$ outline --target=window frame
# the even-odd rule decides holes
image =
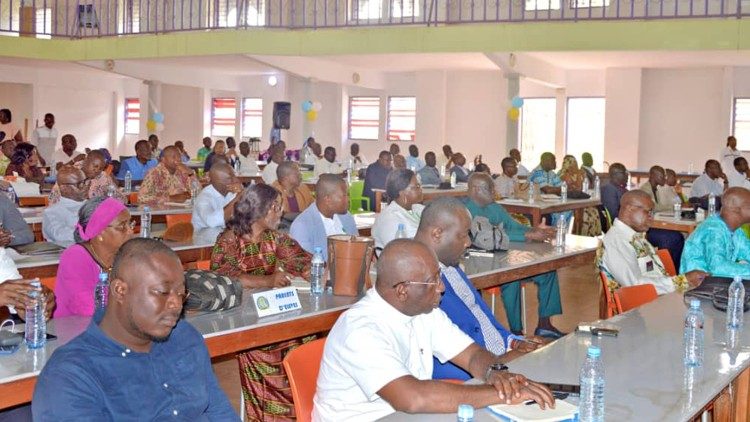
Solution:
[[[211,137],[226,137],[230,136],[234,137],[236,133],[237,129],[237,120],[238,115],[237,110],[237,97],[212,96],[211,101]],[[217,124],[217,119],[226,120],[226,118],[216,118],[216,101],[233,101],[234,105],[233,130],[231,134],[216,133],[216,126],[228,126],[230,125]]]
[[[732,104],[732,112],[731,117],[732,121],[731,130],[731,135],[736,137],[737,111],[737,100],[746,100],[748,103],[748,113],[750,116],[750,96],[742,96],[738,97],[733,97]],[[741,147],[740,140],[745,137],[741,137],[738,139],[737,150],[745,152],[750,152],[750,140],[747,141],[748,146],[744,149]],[[746,120],[746,121],[750,127],[750,119]]]
[[[352,95],[348,96],[348,100],[347,131],[347,139],[354,141],[376,141],[380,140],[381,116],[382,101],[382,97],[378,96],[366,95]],[[377,104],[378,110],[377,124],[376,126],[377,130],[377,134],[374,138],[370,138],[352,137],[352,104],[354,99],[377,99],[378,105]]]
[[[536,97],[524,97],[524,101],[537,100],[552,100],[554,104],[554,122],[553,143],[552,141],[553,147],[552,151],[554,152],[555,147],[556,143],[557,121],[557,98],[553,96],[554,97],[542,96],[538,96]],[[523,144],[523,127],[524,109],[526,105],[520,109],[520,115],[517,121],[518,127],[518,136],[517,147],[522,154],[522,164],[523,162],[523,158],[527,155],[524,151]],[[533,161],[527,161],[532,169],[535,165],[529,164]],[[534,159],[538,161],[538,157]]]
[[[263,131],[263,97],[242,97],[241,110],[240,117],[241,115],[240,130],[241,138],[262,137]],[[246,118],[257,118],[259,121],[259,129],[258,134],[249,134],[245,133],[245,124]],[[246,114],[248,110],[246,108],[245,100],[259,100],[260,104],[260,109],[250,109],[254,112],[259,112],[259,114],[250,116]]]
[[[581,166],[580,157],[569,153],[569,138],[570,126],[569,122],[570,110],[570,101],[578,99],[601,99],[604,103],[603,117],[604,121],[602,131],[603,129],[602,138],[602,164],[604,161],[604,147],[606,143],[606,96],[600,96],[592,95],[588,96],[572,96],[566,97],[565,108],[565,118],[564,122],[565,126],[564,151],[564,155],[574,155],[578,163],[579,167]],[[597,171],[601,171],[601,169],[597,169],[597,164],[596,157],[594,157],[594,167]],[[558,165],[562,166],[562,160],[560,160]]]
[[[129,135],[139,135],[140,131],[141,109],[140,98],[136,97],[125,98],[124,107],[124,134]],[[130,116],[130,111],[129,105],[131,101],[137,102],[138,106],[138,117],[136,118]],[[133,121],[137,122],[137,130],[134,132],[128,132],[128,122]]]
[[[387,97],[386,102],[386,113],[385,140],[388,142],[417,142],[416,131],[416,120],[417,112],[416,95],[393,95]],[[391,111],[392,109],[391,104],[391,100],[399,98],[414,98],[414,117],[413,115],[414,123],[414,128],[411,139],[403,140],[405,139],[391,140]]]

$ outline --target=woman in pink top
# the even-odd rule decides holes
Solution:
[[[112,266],[114,257],[120,246],[132,237],[133,224],[130,220],[130,214],[120,201],[106,196],[89,199],[79,210],[79,220],[74,233],[76,244],[69,247],[62,253],[58,269],[55,291],[57,302],[54,317],[74,315],[92,316],[94,312],[94,290],[101,272],[109,272]]]

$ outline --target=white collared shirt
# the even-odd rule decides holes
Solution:
[[[73,233],[78,222],[78,211],[84,203],[75,201],[66,197],[61,197],[60,201],[46,208],[42,214],[42,232],[45,240],[59,245],[64,247],[68,247],[74,243]]]
[[[263,170],[262,175],[263,180],[266,184],[270,185],[277,180],[277,176],[276,171],[279,165],[272,161],[267,164]]]
[[[338,214],[334,214],[332,218],[327,218],[321,213],[319,213],[327,236],[345,234],[344,230],[343,225],[340,220]]]
[[[52,154],[50,166],[54,166],[58,163],[63,163],[63,164],[67,163],[71,161],[78,156],[85,153],[75,150],[70,157],[62,149],[58,149]]]
[[[520,177],[528,176],[530,172],[529,171],[523,164],[519,163],[517,165],[517,176],[522,176]]]
[[[206,228],[210,228],[225,227],[224,211],[224,207],[236,197],[235,193],[230,192],[225,196],[218,192],[212,185],[209,185],[202,190],[196,199],[192,216],[192,223],[195,230]]]
[[[341,174],[344,170],[340,164],[336,162],[331,163],[323,157],[317,160],[315,164],[314,174],[316,178],[322,174]]]
[[[723,170],[727,171],[734,168],[734,159],[742,157],[741,151],[731,149],[728,145],[720,151],[719,157],[719,161],[722,166]]]
[[[35,129],[32,134],[30,141],[30,143],[36,146],[43,159],[50,159],[53,154],[57,144],[58,132],[56,128],[47,128],[46,125]]]
[[[703,173],[693,182],[690,193],[690,197],[703,197],[709,195],[712,191],[717,196],[721,196],[723,193],[724,187],[722,179],[718,178],[716,179],[712,179],[705,173]]]
[[[0,247],[0,285],[6,281],[11,280],[23,279],[19,272],[17,268],[15,263],[7,252],[6,247]]]
[[[660,269],[663,265],[658,255],[638,257],[635,247],[631,243],[637,232],[617,218],[616,218],[612,226],[603,238],[604,252],[602,259],[603,265],[621,286],[628,286],[644,284],[653,284],[659,294],[663,294],[675,291],[675,285],[672,277],[663,274]]]
[[[516,186],[519,182],[517,176],[509,177],[503,173],[498,176],[494,181],[495,188],[496,192],[504,198],[513,198],[515,194],[515,190]]]
[[[371,232],[374,239],[376,248],[383,248],[395,237],[399,224],[404,224],[405,230],[408,238],[413,238],[416,234],[424,207],[421,203],[412,205],[412,210],[408,211],[400,206],[396,201],[391,201],[375,219]]]
[[[433,368],[433,356],[444,362],[452,359],[471,345],[473,341],[455,325],[441,309],[437,308],[428,313],[411,317],[400,312],[387,302],[372,288],[367,292],[366,296],[340,317],[328,335],[323,354],[314,400],[313,421],[373,421],[395,412],[392,406],[377,394],[385,385],[398,378],[410,375],[420,380],[431,380]]]
[[[750,189],[750,182],[746,175],[740,173],[733,166],[724,170],[726,175],[727,175],[729,187],[742,187]]]

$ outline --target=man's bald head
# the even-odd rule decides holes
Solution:
[[[61,196],[76,201],[82,201],[87,197],[88,189],[84,182],[86,178],[84,172],[76,167],[70,165],[68,166],[63,166],[58,170],[57,179],[57,183],[60,190]]]
[[[462,202],[455,198],[449,197],[441,197],[433,200],[426,206],[422,214],[419,227],[414,239],[424,243],[438,256],[441,263],[449,266],[457,264],[467,248],[471,244],[468,234],[470,228],[471,220],[469,212]]]
[[[423,243],[409,239],[397,239],[388,243],[378,259],[377,266],[378,275],[376,283],[376,289],[382,298],[405,315],[413,316],[429,312],[439,305],[440,300],[444,287],[440,278],[438,260],[434,253]]]
[[[170,145],[170,146],[165,147],[162,152],[165,157],[169,155],[173,155],[179,158],[180,154],[180,153],[179,149],[175,146],[174,145]]]
[[[315,190],[316,194],[316,205],[321,214],[328,218],[333,218],[333,214],[345,214],[349,206],[348,189],[346,182],[340,175],[330,174],[321,174],[318,179]]]
[[[232,167],[225,161],[216,161],[211,167],[209,174],[210,182],[216,191],[223,195],[228,194],[230,185],[239,185],[240,181],[237,177]]]
[[[136,282],[140,279],[139,274],[150,269],[141,265],[150,261],[149,258],[153,255],[164,254],[168,261],[171,260],[181,265],[179,257],[174,251],[162,242],[148,238],[141,238],[139,237],[130,239],[122,245],[115,255],[112,266],[111,275],[112,279],[119,278],[124,279],[129,282]]]
[[[315,187],[316,197],[322,197],[330,195],[338,191],[345,182],[341,176],[333,174],[321,174],[319,177]]]
[[[489,174],[481,172],[475,172],[469,177],[468,184],[468,194],[470,198],[480,206],[486,206],[494,201],[494,182]]]
[[[726,190],[722,197],[722,204],[720,216],[732,231],[743,225],[750,223],[750,190],[740,187],[733,187]]]
[[[621,199],[618,219],[636,231],[642,233],[648,230],[653,220],[652,214],[654,207],[654,203],[650,196],[645,191],[639,190],[633,190],[625,193]]]
[[[650,200],[650,196],[645,192],[641,190],[632,190],[627,192],[622,196],[621,201],[621,207],[630,205],[635,204],[640,204],[647,200]]]
[[[649,173],[649,181],[653,187],[659,186],[663,186],[665,183],[666,175],[663,167],[656,165],[650,168]]]

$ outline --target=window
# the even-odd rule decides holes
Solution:
[[[750,98],[735,98],[734,103],[733,128],[732,132],[737,140],[737,150],[747,151],[750,150]]]
[[[140,132],[140,100],[137,98],[126,98],[125,103],[125,134],[133,134],[138,135]]]
[[[587,152],[592,154],[595,169],[603,172],[605,109],[605,99],[600,97],[593,98],[568,98],[567,109],[566,154],[575,156],[580,167],[582,153]],[[562,164],[562,160],[558,159],[558,165]]]
[[[530,170],[537,166],[543,152],[555,152],[556,114],[556,102],[555,98],[530,98],[524,100],[524,104],[521,109],[520,124],[520,147],[523,165]]]
[[[380,113],[380,97],[349,97],[349,139],[368,140],[379,140]]]
[[[604,7],[608,7],[610,2],[609,0],[571,0],[571,8],[583,8]]]
[[[122,34],[139,33],[140,31],[140,9],[141,5],[140,0],[121,0],[117,6],[122,8],[122,15],[117,20],[117,27],[118,33]],[[145,9],[144,14],[145,16]]]
[[[235,130],[237,113],[236,106],[236,99],[227,97],[225,98],[212,98],[212,105],[211,135],[223,137],[235,135]]]
[[[351,4],[350,9],[352,12],[352,20],[380,20],[383,16],[383,7],[382,0],[350,0]]]
[[[387,139],[390,141],[415,141],[416,117],[416,97],[388,97]]]
[[[537,11],[556,10],[560,10],[560,0],[525,0],[524,6],[524,10],[528,11],[532,11],[539,10]]]
[[[52,30],[52,8],[36,8],[36,17],[35,30],[37,34],[37,38],[41,38],[50,39]]]
[[[260,138],[262,135],[262,118],[263,106],[261,98],[244,98],[242,105],[242,137],[256,137]]]
[[[394,18],[410,18],[419,16],[419,4],[417,0],[390,0],[391,10],[392,11],[391,16]]]

